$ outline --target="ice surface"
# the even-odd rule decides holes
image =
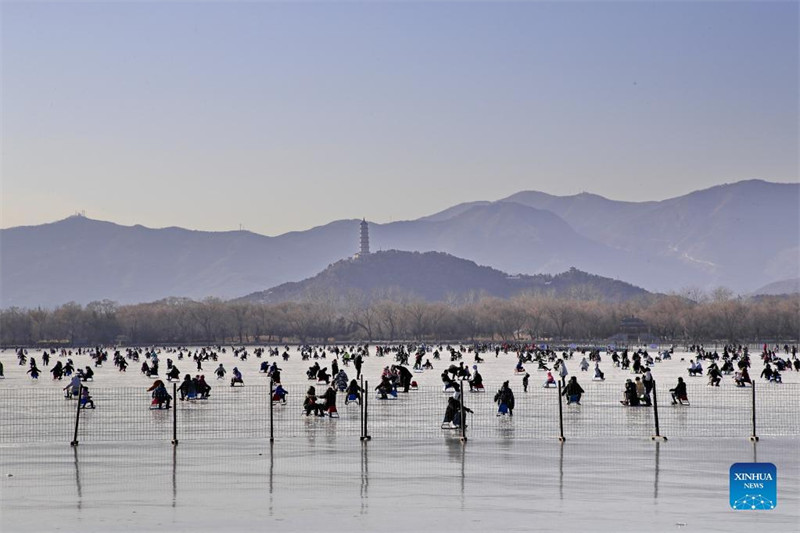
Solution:
[[[640,439],[553,441],[510,440],[462,442],[446,436],[436,441],[372,442],[367,444],[323,438],[269,444],[262,441],[197,441],[182,443],[175,450],[167,442],[92,444],[2,448],[2,512],[0,527],[4,532],[73,531],[246,531],[279,529],[283,531],[565,531],[744,531],[797,532],[800,525],[800,464],[797,439],[766,439],[754,445],[743,439],[674,439],[662,444]],[[778,474],[778,506],[772,511],[732,511],[728,497],[728,469],[732,463],[756,460],[776,463]]]
[[[338,421],[305,419],[292,407],[273,447],[268,444],[263,418],[249,424],[265,390],[267,379],[258,372],[259,358],[235,362],[229,352],[220,358],[229,371],[234,365],[244,372],[246,387],[235,391],[211,378],[212,398],[206,406],[180,407],[178,412],[187,422],[176,450],[169,444],[170,412],[149,412],[145,390],[152,381],[132,366],[122,375],[109,363],[98,370],[90,390],[98,392],[98,410],[87,413],[80,446],[68,446],[75,405],[60,396],[65,382],[53,382],[46,373],[35,383],[26,376],[10,350],[0,354],[8,377],[0,382],[0,397],[4,402],[2,442],[15,442],[9,435],[33,426],[21,422],[64,408],[69,417],[32,434],[51,442],[0,446],[0,530],[5,531],[280,531],[565,531],[751,531],[758,527],[770,532],[800,531],[800,440],[797,436],[797,405],[787,391],[798,389],[799,374],[784,371],[785,386],[759,382],[760,391],[771,391],[771,404],[762,406],[780,422],[773,428],[794,437],[766,436],[755,445],[747,441],[750,390],[736,389],[727,375],[719,389],[707,387],[705,377],[688,379],[685,369],[691,354],[678,354],[654,367],[655,378],[671,387],[679,374],[690,383],[691,407],[672,416],[664,405],[665,444],[651,441],[651,410],[623,408],[616,400],[629,373],[613,367],[606,356],[601,364],[608,380],[596,384],[578,370],[579,355],[566,363],[587,390],[585,406],[566,412],[568,441],[561,445],[555,438],[549,392],[539,388],[544,374],[531,370],[531,390],[526,397],[514,369],[514,356],[487,354],[480,367],[488,386],[486,396],[468,395],[466,400],[481,413],[473,420],[468,443],[437,427],[447,398],[439,391],[439,373],[450,361],[434,361],[435,371],[414,375],[423,389],[391,404],[374,402],[370,425],[374,440],[364,445],[358,439],[358,415],[341,407],[343,418]],[[728,496],[728,469],[733,462],[774,461],[778,470],[778,506],[771,511],[732,511]],[[298,403],[309,383],[305,378],[306,363],[294,351],[289,362],[279,361],[290,396]],[[508,378],[520,404],[513,420],[495,418],[491,395]],[[371,357],[365,360],[365,372],[372,384],[391,359]],[[128,403],[115,403],[101,391],[134,390]],[[91,416],[97,426],[100,420],[114,420],[112,433],[92,434]],[[693,438],[709,430],[736,438]],[[197,373],[192,362],[175,360],[183,372]],[[763,364],[754,358],[752,376],[759,375]],[[206,377],[213,376],[214,363],[203,364]],[[79,366],[87,365],[87,356],[72,356]],[[599,422],[611,422],[610,429],[595,431]],[[24,399],[29,404],[9,405],[9,398]],[[241,427],[257,429],[257,435],[239,431]],[[221,426],[209,434],[209,420]],[[715,404],[702,403],[715,394]]]

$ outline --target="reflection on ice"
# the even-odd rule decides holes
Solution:
[[[254,440],[233,443],[216,441],[181,442],[176,448],[167,443],[26,447],[3,448],[3,530],[40,531],[51,527],[49,516],[57,509],[60,523],[80,523],[82,531],[168,528],[202,530],[224,527],[230,530],[252,530],[255,524],[277,523],[286,531],[315,529],[323,526],[332,531],[385,528],[387,516],[399,516],[392,530],[485,530],[500,520],[510,528],[557,529],[566,515],[575,528],[594,531],[614,529],[622,519],[632,527],[663,531],[681,522],[696,530],[712,528],[736,531],[754,527],[755,520],[775,531],[790,530],[800,520],[800,461],[796,453],[797,439],[765,439],[755,445],[743,439],[672,439],[665,443],[637,439],[544,441],[508,440],[492,443],[478,440],[462,443],[459,439],[389,442],[344,442],[320,436],[306,441],[269,442]],[[778,509],[756,515],[733,514],[726,502],[729,464],[754,459],[776,463],[781,477]]]

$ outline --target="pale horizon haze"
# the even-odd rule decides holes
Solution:
[[[82,211],[91,218],[156,227],[174,226],[217,231],[245,229],[270,236],[339,220],[365,217],[375,223],[418,218],[466,201],[496,200],[526,189],[561,195],[589,192],[624,201],[660,200],[720,184],[755,178],[780,182],[798,182],[799,7],[797,2],[722,2],[314,2],[128,2],[45,3],[7,2],[0,3],[2,86],[2,227],[42,224]]]

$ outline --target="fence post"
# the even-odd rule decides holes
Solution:
[[[177,431],[177,406],[178,402],[177,397],[177,384],[173,381],[173,399],[172,403],[173,417],[173,431],[172,446],[178,446]]]
[[[270,443],[274,443],[274,421],[273,406],[274,382],[272,377],[270,377],[269,400],[269,413],[270,435]]]
[[[368,390],[369,386],[368,381],[364,381],[365,386],[363,392],[363,434],[360,441],[365,442],[371,440],[371,436],[368,433],[368,401],[369,395]]]
[[[361,391],[361,401],[359,402],[360,420],[360,440],[364,441],[365,434],[364,417],[364,405],[366,394],[364,387],[364,382],[363,376],[359,378],[359,384]]]
[[[752,408],[751,406],[752,414],[752,433],[750,437],[750,441],[755,442],[759,441],[756,430],[756,392],[755,379],[751,380],[752,398]]]
[[[562,390],[562,386],[560,381],[558,381],[558,404],[559,424],[559,428],[560,434],[559,439],[560,443],[565,441],[563,425]]]
[[[77,406],[75,423],[73,440],[70,443],[73,447],[78,445],[78,436],[79,422],[81,407],[81,398],[83,386],[79,385]]]
[[[667,439],[665,436],[661,436],[660,431],[658,412],[657,391],[657,382],[653,379],[653,408],[655,428],[655,435],[651,436],[651,440],[667,441]]]
[[[461,435],[460,439],[462,443],[467,441],[466,432],[466,418],[465,395],[464,381],[462,378],[460,385],[461,385],[460,396],[460,406],[461,428]]]

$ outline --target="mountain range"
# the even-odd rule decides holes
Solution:
[[[710,188],[662,201],[622,202],[587,193],[558,197],[535,191],[524,191],[494,202],[483,201],[461,204],[416,220],[369,225],[372,250],[440,251],[512,274],[553,274],[571,268],[625,281],[652,291],[667,292],[689,286],[708,288],[722,285],[744,294],[773,282],[800,277],[800,184],[749,180]],[[269,237],[245,231],[204,232],[172,227],[159,229],[121,225],[75,216],[54,223],[0,229],[0,306],[54,306],[71,300],[82,303],[105,298],[124,303],[151,301],[170,296],[235,298],[289,282],[307,279],[358,250],[359,219],[341,220],[310,229]]]

